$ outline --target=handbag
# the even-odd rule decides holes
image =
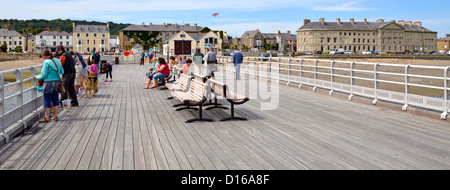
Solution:
[[[55,65],[57,69],[58,76],[59,76],[59,80],[60,84],[58,90],[59,93],[65,93],[66,91],[62,83],[61,79],[59,75],[59,71],[57,64],[52,60],[54,59],[51,59],[52,61]]]

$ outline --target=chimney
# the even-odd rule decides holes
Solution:
[[[389,21],[392,23],[393,23],[397,22],[394,20]]]
[[[287,30],[287,34],[290,35],[291,33],[291,31],[289,30]]]
[[[176,24],[175,22],[174,26],[178,26],[177,22]]]
[[[109,30],[109,22],[107,22],[107,27]]]
[[[320,18],[320,23],[323,25],[325,25],[324,18]]]
[[[75,23],[73,21],[73,28],[75,28]]]
[[[340,18],[337,18],[336,21],[339,26],[341,23],[341,22]]]
[[[406,25],[412,26],[412,21],[406,21]]]
[[[367,23],[367,18],[364,18],[364,21],[367,25],[368,21]]]
[[[195,23],[194,26],[197,27],[197,23]]]
[[[422,25],[422,24],[419,20],[418,22],[414,22],[414,25],[420,27],[421,29]]]
[[[450,34],[446,34],[446,37],[450,37]]]
[[[383,23],[384,21],[384,19],[378,19],[377,22],[379,22]]]
[[[353,25],[354,23],[355,25],[354,18],[351,18],[350,21]]]
[[[163,26],[166,27],[166,23],[163,23]]]
[[[185,24],[185,26],[190,26],[190,24]]]
[[[145,24],[146,23],[142,22],[142,26],[145,26]]]
[[[309,19],[304,19],[304,25],[305,25],[311,22],[311,20]]]
[[[401,25],[405,25],[405,21],[403,20],[401,20],[397,22],[399,23],[397,24]]]
[[[151,27],[152,23],[152,22],[150,22],[149,24]]]

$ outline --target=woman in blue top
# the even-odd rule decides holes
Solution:
[[[44,101],[45,115],[43,119],[39,120],[39,122],[48,122],[50,121],[49,117],[52,110],[53,110],[54,115],[52,119],[56,121],[58,120],[57,113],[58,115],[59,101],[59,92],[58,94],[59,85],[61,85],[60,79],[60,75],[64,73],[64,70],[61,64],[60,60],[53,57],[49,50],[44,50],[41,54],[41,56],[44,60],[43,66],[40,75],[33,75],[33,79],[44,79],[43,91],[44,97]]]

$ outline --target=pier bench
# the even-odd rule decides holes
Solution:
[[[219,95],[225,98],[231,105],[231,117],[227,117],[220,120],[220,121],[235,120],[247,120],[246,118],[240,117],[235,117],[234,114],[234,106],[246,103],[249,99],[248,97],[238,94],[235,92],[229,90],[228,86],[224,83],[213,79],[209,79],[208,82],[209,82],[211,87],[211,91],[216,95],[214,99],[215,103],[214,102],[214,107],[209,107],[204,110],[209,110],[215,108],[229,109],[227,108],[222,106],[218,106],[217,101],[217,95]]]
[[[214,120],[207,118],[203,118],[202,113],[202,105],[206,100],[205,94],[205,90],[208,84],[195,79],[191,80],[189,90],[185,92],[180,91],[176,91],[172,94],[185,105],[188,107],[179,108],[175,111],[179,111],[185,109],[193,109],[189,107],[192,106],[199,106],[198,111],[199,109],[199,116],[200,117],[187,120],[186,123],[188,123],[196,121],[208,121],[210,122]]]

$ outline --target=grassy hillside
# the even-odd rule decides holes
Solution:
[[[34,35],[43,31],[43,29],[48,27],[51,31],[55,31],[59,28],[61,31],[72,32],[73,28],[72,24],[74,21],[76,25],[106,25],[106,22],[89,21],[81,20],[83,21],[77,20],[72,20],[68,19],[64,20],[59,19],[53,20],[36,19],[28,20],[6,19],[0,19],[0,28],[2,28],[10,26],[20,33],[21,33],[25,30]],[[109,22],[109,24],[111,35],[118,35],[120,30],[130,25],[131,24],[126,24],[120,23],[120,24]]]

